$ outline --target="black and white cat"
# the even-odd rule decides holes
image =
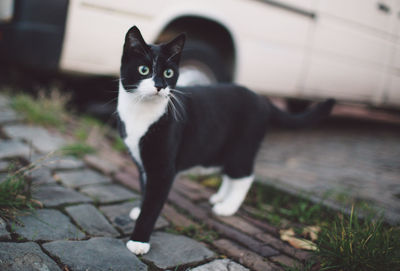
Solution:
[[[279,110],[266,99],[243,87],[231,84],[200,87],[175,88],[178,77],[178,67],[186,36],[182,34],[171,41],[160,45],[149,45],[145,43],[137,27],[133,26],[126,34],[121,64],[121,75],[117,109],[120,122],[120,132],[140,172],[141,186],[143,197],[141,208],[134,208],[130,214],[131,218],[137,219],[135,228],[127,244],[128,249],[135,254],[140,255],[148,252],[150,248],[149,239],[157,219],[166,200],[174,179],[178,173],[197,165],[205,167],[220,167],[223,175],[223,182],[217,193],[210,198],[213,214],[225,216],[233,215],[241,205],[254,179],[253,166],[257,151],[269,125],[278,125],[295,128],[315,123],[329,115],[334,103],[333,99],[319,104],[314,109],[301,115],[292,116]]]

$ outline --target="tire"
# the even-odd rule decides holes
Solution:
[[[204,85],[220,82],[230,82],[230,76],[222,58],[216,49],[210,45],[202,41],[193,41],[188,40],[182,53],[180,68],[180,75],[177,84],[181,86]]]

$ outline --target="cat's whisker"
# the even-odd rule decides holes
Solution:
[[[169,110],[170,108],[169,112],[171,112],[174,119],[177,120],[176,114],[174,109],[174,105],[173,105],[171,100],[170,97],[166,97],[168,98],[168,104],[167,102],[168,106]]]
[[[170,91],[173,92],[175,92],[183,95],[187,95],[189,94],[182,91],[176,89],[172,89],[171,87]]]
[[[104,103],[101,105],[99,106],[104,107],[110,104],[118,99],[118,97],[114,97],[116,98],[113,98],[109,101],[105,103]]]
[[[175,105],[173,103],[170,96],[169,98],[168,96],[168,105],[171,110],[170,110],[174,119],[178,121],[178,118],[177,118]]]
[[[180,101],[179,97],[175,96],[177,95],[171,94],[171,97],[174,99],[184,112],[185,112],[185,108],[183,103]]]
[[[174,95],[171,92],[169,96],[170,98],[171,104],[174,106],[176,113],[181,119],[182,120],[184,119],[185,109],[183,105],[179,99]],[[174,100],[176,102],[176,106],[174,102]],[[178,107],[180,107],[181,110],[180,111]]]
[[[177,98],[172,95],[169,98],[169,99],[174,110],[173,110],[175,117],[176,120],[179,121],[183,120],[184,118],[183,114],[182,113],[179,109],[177,104],[175,104],[176,99]]]

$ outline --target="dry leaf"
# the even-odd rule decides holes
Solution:
[[[312,242],[307,240],[298,238],[296,237],[295,236],[294,230],[291,228],[290,229],[284,230],[280,230],[280,236],[281,240],[287,241],[289,244],[296,248],[300,249],[311,250],[315,250],[317,249],[316,245]]]
[[[302,234],[306,236],[309,236],[312,241],[316,241],[318,238],[318,234],[321,230],[322,229],[318,226],[308,226],[303,229],[303,233]]]

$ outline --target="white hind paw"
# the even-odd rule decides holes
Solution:
[[[148,243],[129,240],[126,244],[127,248],[133,253],[136,255],[142,255],[148,253],[150,249],[150,244]]]
[[[214,205],[215,204],[223,201],[224,197],[217,193],[215,194],[213,194],[209,199],[210,204]]]
[[[133,220],[137,220],[138,216],[139,217],[141,210],[139,207],[136,207],[132,208],[132,209],[129,214],[129,217]]]
[[[239,208],[233,204],[229,204],[226,202],[221,202],[216,204],[215,204],[213,208],[212,209],[213,213],[219,216],[230,216],[236,213],[236,212]]]

